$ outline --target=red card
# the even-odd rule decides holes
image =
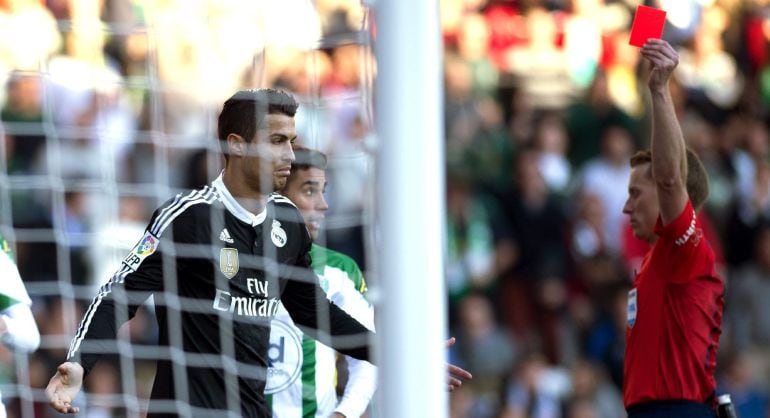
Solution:
[[[665,23],[666,11],[642,5],[638,5],[632,25],[629,44],[639,47],[643,46],[647,39],[652,38],[661,38]]]

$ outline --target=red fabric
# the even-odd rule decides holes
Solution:
[[[668,225],[663,226],[659,217],[655,230],[659,238],[645,257],[630,294],[636,293],[635,321],[631,322],[632,298],[629,298],[629,323],[626,330],[627,343],[624,364],[624,403],[626,407],[642,402],[674,399],[704,402],[713,395],[715,388],[714,371],[724,302],[723,297],[724,287],[715,270],[714,254],[704,237],[700,224],[689,201],[681,215]]]
[[[753,16],[747,19],[745,26],[745,35],[746,47],[748,54],[750,64],[753,71],[759,70],[767,61],[767,50],[765,36],[763,30],[764,21],[761,17]]]
[[[528,41],[528,36],[524,19],[513,4],[502,4],[498,3],[487,8],[484,13],[487,24],[490,30],[489,49],[490,58],[497,68],[503,70],[507,68],[505,60],[505,55],[509,48],[522,45],[526,45]]]
[[[636,238],[627,218],[623,224],[622,235],[622,246],[621,257],[624,262],[628,272],[634,275],[639,271],[642,260],[651,247],[646,241]],[[721,266],[725,263],[723,246],[718,231],[706,210],[702,210],[698,215],[698,222],[711,248],[714,253],[716,264]]]

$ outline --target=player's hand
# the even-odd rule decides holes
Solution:
[[[72,406],[72,402],[79,392],[81,388],[83,379],[84,371],[80,364],[73,362],[65,362],[58,366],[57,372],[50,380],[46,389],[46,393],[51,407],[61,413],[71,414],[79,412],[79,408]]]
[[[457,389],[462,386],[463,380],[468,380],[472,379],[472,375],[467,371],[463,369],[458,366],[452,364],[448,364],[448,390],[451,392]],[[451,347],[455,344],[456,340],[453,336],[446,343],[447,348]]]
[[[641,49],[641,55],[651,63],[651,70],[648,85],[651,89],[666,89],[668,86],[668,82],[673,71],[678,64],[679,60],[678,52],[667,42],[661,39],[649,38]]]
[[[330,417],[331,418],[347,418],[343,414],[338,412],[334,412]]]

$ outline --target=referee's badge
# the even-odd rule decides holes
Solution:
[[[271,239],[274,244],[278,247],[284,247],[287,242],[287,236],[285,230],[281,227],[281,223],[277,220],[273,220],[271,234]]]
[[[220,269],[223,274],[229,279],[230,279],[236,275],[239,269],[239,264],[238,253],[237,249],[233,248],[222,248],[220,251]]]
[[[637,302],[637,289],[635,288],[630,290],[628,294],[627,317],[627,321],[628,327],[632,328],[634,326],[637,314],[638,309]]]

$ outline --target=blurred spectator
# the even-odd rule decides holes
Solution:
[[[120,268],[122,260],[140,240],[145,230],[146,222],[150,215],[148,211],[147,203],[143,198],[136,196],[119,197],[118,204],[118,216],[97,225],[94,231],[88,254],[92,273],[89,277],[87,283],[92,286],[100,286],[110,278]]]
[[[539,151],[539,169],[543,176],[549,191],[559,194],[564,194],[571,179],[572,169],[566,155],[569,145],[569,141],[564,124],[560,116],[554,113],[548,113],[541,116],[535,123],[534,147]]]
[[[472,187],[463,172],[449,172],[447,181],[447,245],[446,278],[450,301],[454,302],[462,298],[465,294],[474,290],[487,290],[493,286],[499,272],[496,247],[499,237],[499,229],[494,227],[500,213],[489,209],[492,202],[486,203],[478,193],[472,192]]]
[[[695,151],[701,159],[709,175],[709,186],[710,192],[704,208],[712,216],[716,228],[723,234],[729,210],[735,194],[734,175],[731,165],[726,163],[720,149],[720,144],[723,140],[721,130],[712,122],[707,120],[693,111],[688,111],[682,123],[683,133],[689,147]]]
[[[472,186],[486,192],[498,193],[509,186],[514,157],[517,146],[505,124],[501,107],[496,101],[488,97],[484,97],[477,101],[474,108],[478,115],[478,125],[467,147],[447,156],[447,164],[458,166],[467,166],[468,175],[475,181]]]
[[[498,71],[491,60],[489,54],[489,28],[482,14],[472,13],[464,16],[459,30],[457,44],[457,51],[459,55],[470,67],[472,84],[472,90],[477,97],[491,97],[495,95],[499,79]]]
[[[631,284],[627,282],[619,282],[606,288],[606,293],[605,303],[595,305],[601,310],[595,323],[589,331],[585,347],[587,360],[602,364],[618,391],[622,388],[623,376],[623,362],[625,351],[625,334],[627,326],[627,306],[628,302],[627,295]]]
[[[570,78],[576,87],[581,90],[587,89],[591,84],[597,70],[602,51],[602,40],[601,25],[603,0],[570,0],[570,13],[564,18],[564,49],[566,57],[566,67],[569,72]]]
[[[49,57],[59,49],[61,43],[61,39],[56,20],[48,9],[44,7],[44,3],[38,0],[6,0],[0,3],[0,82],[3,78],[3,73],[12,70],[39,71],[43,70]]]
[[[517,86],[532,100],[534,108],[553,109],[561,109],[567,106],[570,100],[576,96],[576,87],[569,76],[565,51],[557,47],[558,30],[554,13],[540,7],[533,7],[526,12],[524,19],[527,30],[528,43],[517,46],[511,46],[506,55],[505,69],[513,75]]]
[[[607,250],[617,252],[620,247],[623,222],[625,216],[622,212],[623,206],[627,197],[627,188],[630,171],[629,159],[634,149],[633,138],[623,125],[608,125],[601,135],[601,154],[587,162],[579,174],[579,183],[581,188],[588,192],[600,197],[602,202],[605,216],[604,229],[604,240]]]
[[[118,368],[110,362],[102,362],[89,373],[89,377],[85,382],[85,390],[88,394],[86,403],[85,414],[85,418],[110,418],[118,416],[126,416],[124,408],[117,406],[116,398],[120,397],[122,392],[119,377]]]
[[[692,48],[683,48],[679,50],[680,63],[677,69],[676,75],[687,91],[692,105],[701,111],[711,120],[725,120],[725,111],[733,107],[738,101],[742,93],[744,85],[744,79],[738,68],[734,57],[725,51],[722,36],[728,24],[728,14],[718,3],[714,3],[702,9],[701,21],[696,34],[692,38]]]
[[[452,358],[473,374],[473,382],[468,381],[466,385],[473,394],[477,404],[470,408],[478,412],[472,416],[479,418],[486,417],[495,417],[501,406],[501,401],[500,397],[507,374],[512,368],[517,355],[517,347],[511,336],[499,325],[495,319],[491,302],[485,295],[476,292],[466,295],[460,303],[458,310],[458,328],[456,332],[459,341],[452,349]],[[489,411],[484,414],[480,411]]]
[[[750,170],[755,177],[753,182],[746,182],[745,186],[751,190],[737,191],[727,223],[726,242],[730,242],[728,257],[728,261],[735,267],[751,260],[752,255],[756,254],[754,248],[755,240],[759,227],[770,219],[770,167],[765,161],[758,161],[757,165],[751,164]]]
[[[558,418],[562,416],[562,403],[570,391],[571,385],[568,373],[564,370],[556,367],[549,367],[543,356],[536,354],[530,354],[520,363],[505,392],[505,406],[500,418]]]
[[[449,158],[457,155],[462,156],[470,147],[470,142],[480,123],[480,118],[477,112],[475,98],[472,93],[472,76],[469,65],[458,56],[448,53],[445,59],[444,79],[445,87],[445,110],[445,130],[447,138],[447,154]]]
[[[748,350],[755,350],[766,353],[762,356],[765,364],[763,369],[770,373],[770,356],[766,349],[770,344],[770,306],[767,302],[770,297],[770,223],[763,222],[756,233],[754,257],[748,262],[732,271],[727,291],[727,304],[736,308],[728,311],[727,319],[732,335],[730,342],[734,351],[741,352]]]
[[[87,197],[84,193],[77,191],[66,191],[64,195],[63,229],[67,240],[67,248],[69,252],[70,260],[69,272],[65,275],[60,275],[59,280],[78,285],[86,284],[90,276],[89,264],[87,260],[88,240],[88,234],[91,229],[90,220],[94,214],[88,211]]]
[[[572,257],[575,261],[579,270],[584,260],[590,259],[596,256],[610,253],[604,232],[605,228],[605,209],[602,201],[597,193],[585,189],[578,192],[576,198],[576,204],[570,234],[570,252]]]
[[[599,71],[594,79],[592,84],[585,97],[572,103],[567,110],[567,128],[570,140],[569,157],[573,167],[580,169],[584,163],[600,154],[603,133],[611,126],[620,126],[625,128],[627,132],[636,132],[638,123],[631,117],[613,103],[609,95],[606,73]]]
[[[50,99],[50,107],[59,142],[59,149],[47,149],[51,156],[45,156],[39,160],[37,172],[59,175],[65,178],[81,178],[98,179],[119,177],[123,160],[134,138],[136,122],[126,96],[123,77],[111,63],[107,61],[102,51],[107,34],[98,16],[76,16],[71,30],[65,34],[64,53],[53,57],[48,64],[48,73],[45,79],[46,97]],[[60,161],[59,172],[49,164],[48,157]],[[93,164],[82,164],[82,161],[93,161]]]
[[[718,381],[718,393],[729,393],[733,404],[739,417],[744,418],[767,418],[770,414],[770,399],[766,383],[762,383],[763,377],[767,376],[767,367],[763,369],[761,363],[759,369],[752,355],[742,352],[737,352],[724,360],[723,372]]]
[[[560,303],[561,288],[566,277],[566,249],[564,245],[564,230],[566,219],[557,197],[549,192],[539,168],[539,155],[535,150],[527,149],[518,153],[514,174],[515,188],[503,195],[501,202],[517,253],[512,269],[502,277],[499,300],[505,323],[517,338],[545,349],[550,361],[556,361],[559,349],[557,311],[552,310]]]
[[[592,363],[587,361],[580,361],[572,369],[572,390],[568,404],[567,417],[577,415],[578,417],[589,416],[596,418],[622,418],[627,415],[622,405],[622,396],[619,389],[607,381],[601,369],[597,367]],[[579,412],[585,408],[590,410],[590,416],[588,411]],[[583,402],[587,402],[587,405],[580,406]]]
[[[345,135],[337,138],[333,147],[329,150],[327,171],[328,175],[328,201],[331,209],[327,213],[327,225],[325,238],[327,246],[348,255],[358,263],[362,270],[366,270],[366,263],[364,243],[364,234],[365,214],[368,208],[372,181],[371,151],[374,144],[374,138],[371,130],[361,116],[356,116]]]
[[[0,113],[0,118],[5,133],[6,151],[6,162],[9,173],[29,173],[35,160],[45,144],[45,137],[42,124],[43,118],[42,99],[43,95],[40,75],[35,73],[12,72],[8,80],[6,86],[7,97]]]

